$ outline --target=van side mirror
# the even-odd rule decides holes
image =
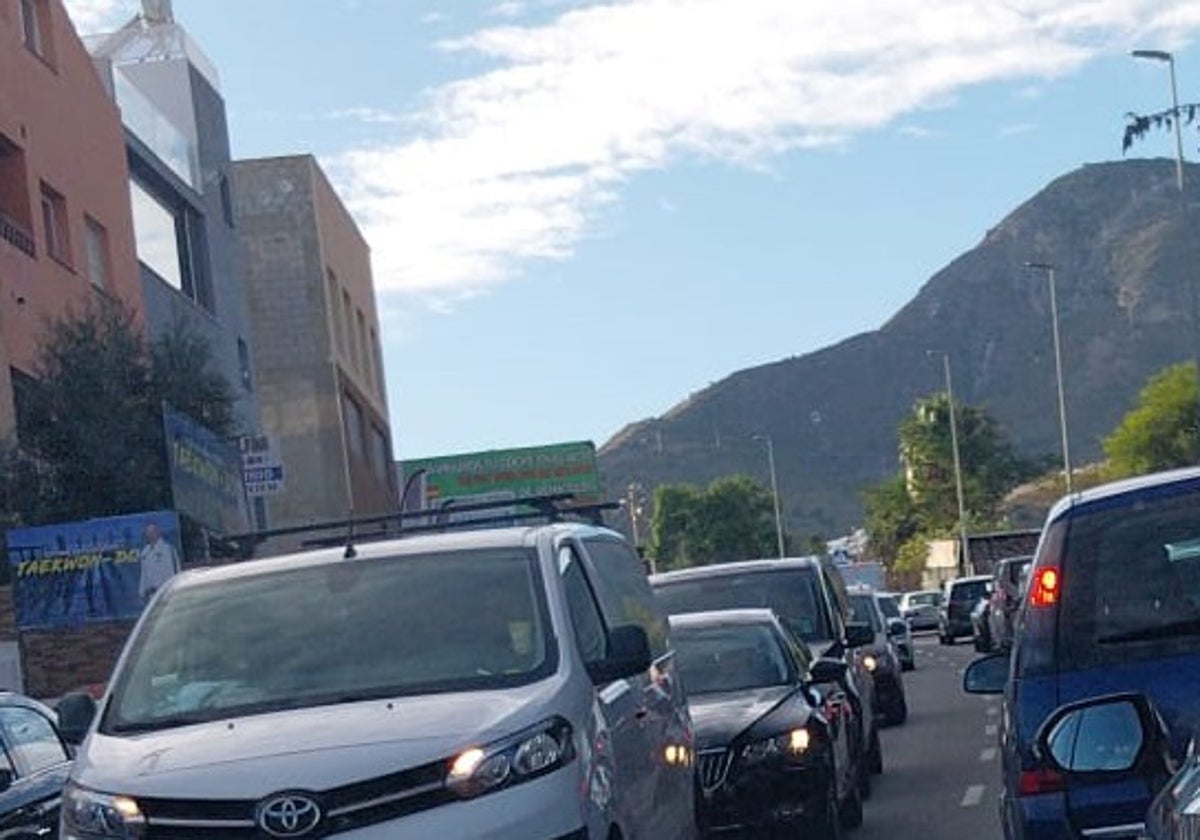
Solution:
[[[847,622],[845,629],[847,646],[852,649],[863,647],[875,643],[875,632],[868,623],[862,622]]]
[[[963,691],[972,694],[1002,694],[1008,681],[1010,661],[1008,653],[995,653],[975,660],[967,668],[963,677]]]
[[[1093,698],[1061,707],[1052,713],[1040,729],[1036,742],[1039,753],[1050,760],[1060,771],[1071,773],[1124,772],[1131,770],[1137,765],[1146,747],[1155,737],[1148,724],[1155,717],[1145,696],[1126,694]]]
[[[80,692],[66,695],[56,705],[59,732],[65,742],[73,746],[79,746],[86,736],[97,711],[96,701],[89,694]]]
[[[647,634],[642,627],[635,625],[624,625],[612,629],[608,635],[607,655],[603,659],[587,664],[587,671],[594,684],[600,685],[636,675],[649,669],[653,661]]]
[[[813,684],[839,683],[845,680],[848,670],[846,662],[837,659],[827,658],[819,658],[812,663],[809,672],[809,681]]]

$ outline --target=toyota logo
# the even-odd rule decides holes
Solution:
[[[267,799],[259,806],[257,820],[259,827],[269,835],[280,838],[292,838],[301,837],[310,833],[316,828],[322,817],[320,806],[310,797],[304,794],[282,793]]]

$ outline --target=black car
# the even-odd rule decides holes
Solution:
[[[856,654],[873,679],[876,699],[876,712],[882,722],[889,725],[898,725],[906,722],[908,711],[902,675],[902,664],[894,643],[886,631],[887,623],[878,605],[875,593],[868,589],[852,589],[849,593],[852,620],[869,624],[876,635],[873,642],[858,649]]]
[[[951,645],[960,637],[974,637],[972,614],[980,601],[990,596],[992,585],[992,576],[975,576],[955,579],[946,582],[944,593],[938,616],[938,631],[940,644]]]
[[[870,775],[882,772],[882,756],[877,723],[873,680],[854,650],[873,641],[874,634],[869,625],[851,621],[847,589],[833,562],[822,556],[779,560],[760,560],[717,564],[658,574],[649,579],[667,614],[743,608],[765,608],[773,610],[787,629],[803,640],[817,656],[843,660],[848,670],[837,688],[845,692],[845,699],[854,718],[853,744],[864,797],[870,794]]]
[[[55,713],[43,704],[18,694],[5,692],[0,694],[0,739],[4,748],[0,751],[0,838],[37,838],[57,836],[61,795],[70,771],[72,751],[59,732]]]
[[[813,660],[805,644],[784,628],[770,609],[718,611],[671,616],[671,635],[695,730],[698,774],[701,791],[700,823],[706,834],[740,833],[837,838],[843,828],[862,824],[862,800],[852,756],[849,723],[822,685],[847,668],[840,660]]]

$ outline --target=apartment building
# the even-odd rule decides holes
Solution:
[[[35,377],[39,344],[47,321],[70,310],[83,311],[90,301],[111,295],[141,312],[143,299],[134,247],[124,135],[118,111],[70,21],[61,0],[0,0],[0,167],[0,439],[10,438],[16,430],[16,406],[20,393]]]
[[[396,509],[396,483],[377,313],[368,244],[312,155],[295,156],[236,161],[233,166],[236,228],[245,248],[251,315],[256,346],[254,372],[262,407],[262,430],[277,443],[286,473],[282,490],[267,499],[273,528],[388,512]]]

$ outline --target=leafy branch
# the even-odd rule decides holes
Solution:
[[[1126,114],[1127,122],[1124,131],[1122,146],[1122,154],[1127,153],[1134,143],[1140,140],[1153,129],[1173,130],[1176,110],[1172,107],[1156,113],[1141,115],[1130,112]],[[1200,103],[1181,104],[1178,109],[1182,125],[1192,125],[1200,113]]]

